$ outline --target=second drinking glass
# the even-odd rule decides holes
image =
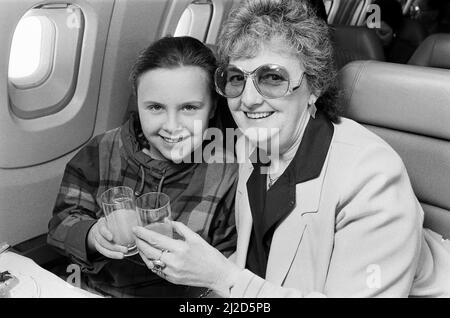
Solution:
[[[141,195],[136,201],[136,207],[139,217],[140,225],[146,228],[172,238],[173,236],[173,231],[171,223],[171,214],[170,199],[168,195],[160,192],[151,192]]]

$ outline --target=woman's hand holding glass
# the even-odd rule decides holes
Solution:
[[[149,269],[153,270],[155,266],[154,261],[157,260],[163,264],[162,269],[157,272],[160,276],[173,283],[177,284],[194,286],[199,287],[206,287],[214,291],[221,296],[229,296],[229,291],[240,271],[240,269],[217,250],[206,242],[201,236],[194,232],[182,223],[178,222],[172,221],[173,230],[181,236],[181,240],[173,239],[161,234],[142,227],[137,227],[133,229],[136,236],[136,243],[139,253]]]

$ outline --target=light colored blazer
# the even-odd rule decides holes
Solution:
[[[265,280],[244,269],[252,226],[252,218],[246,185],[254,166],[248,161],[240,166],[236,200],[236,219],[238,234],[237,249],[233,260],[243,269],[231,291],[231,297],[296,297],[325,295],[331,297],[402,297],[414,294],[421,296],[425,294],[431,281],[435,284],[437,279],[446,279],[450,290],[450,279],[448,274],[439,277],[431,273],[434,264],[422,230],[423,211],[413,192],[407,173],[401,159],[389,145],[380,138],[352,120],[343,118],[341,123],[334,125],[334,132],[327,156],[319,177],[296,185],[296,207],[279,225],[274,232],[269,255]],[[422,273],[421,285],[412,293],[414,278],[418,272]],[[450,272],[450,246],[444,253],[447,257],[442,265]],[[446,295],[444,290],[435,287],[430,296]],[[241,142],[237,142],[237,154],[244,153]]]

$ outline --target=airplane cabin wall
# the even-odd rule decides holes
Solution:
[[[23,117],[13,112],[14,106],[10,97],[11,82],[8,77],[9,56],[14,32],[19,21],[31,8],[43,5],[59,6],[61,2],[49,1],[24,0],[19,1],[8,0],[0,2],[0,40],[2,44],[0,50],[0,240],[14,244],[46,232],[57,191],[65,164],[73,155],[75,150],[90,139],[94,129],[103,60],[110,18],[114,1],[96,1],[74,0],[69,2],[81,8],[84,16],[84,30],[81,44],[80,62],[77,71],[76,83],[72,97],[56,112],[46,113],[30,118]],[[56,74],[58,61],[56,61],[46,81],[53,81],[55,92],[61,86],[60,79]],[[29,105],[36,103],[44,105],[49,101],[44,94],[29,94],[28,101]],[[54,42],[55,50],[64,49],[66,39],[62,36]],[[25,104],[28,100],[22,98],[21,105]],[[63,27],[55,32],[65,32]],[[25,95],[30,90],[24,90]],[[52,18],[50,12],[48,18]]]

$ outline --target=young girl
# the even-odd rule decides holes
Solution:
[[[127,186],[134,189],[136,197],[147,192],[162,191],[171,198],[172,218],[185,224],[226,255],[235,250],[236,236],[234,220],[234,200],[237,165],[231,164],[192,162],[193,153],[204,148],[208,143],[202,138],[207,127],[223,127],[218,122],[218,112],[226,109],[216,109],[218,98],[215,92],[213,79],[216,63],[213,53],[199,41],[190,37],[165,37],[154,43],[139,56],[131,72],[131,81],[137,98],[138,114],[133,114],[125,124],[92,139],[67,165],[49,227],[48,242],[80,265],[86,285],[106,295],[118,297],[129,296],[158,297],[197,296],[201,290],[170,284],[151,272],[143,263],[139,255],[123,258],[128,249],[114,243],[113,236],[107,227],[99,198],[106,189],[117,186]]]

